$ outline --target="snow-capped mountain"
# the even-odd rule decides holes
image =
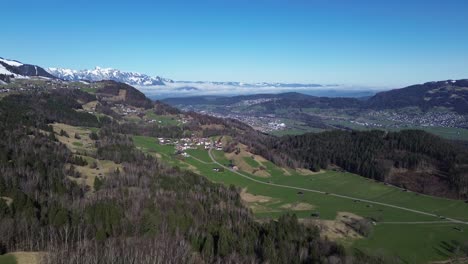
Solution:
[[[47,71],[61,79],[68,81],[92,81],[111,80],[126,83],[130,85],[139,86],[146,86],[165,85],[165,83],[172,83],[173,81],[169,79],[165,79],[158,76],[154,77],[149,76],[144,74],[133,72],[127,72],[121,71],[117,69],[96,67],[91,70],[77,70],[58,68],[48,68]]]
[[[24,64],[18,61],[14,60],[5,59],[0,56],[0,75],[7,76],[12,76],[16,78],[25,78],[33,76],[52,78],[56,77],[52,75],[39,66],[28,64]]]

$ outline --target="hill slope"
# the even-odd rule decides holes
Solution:
[[[116,259],[124,263],[152,263],[156,260],[165,263],[253,263],[318,262],[324,259],[345,260],[344,248],[320,237],[317,228],[301,225],[295,216],[286,215],[267,223],[258,223],[240,200],[239,190],[214,183],[201,176],[163,162],[153,153],[145,154],[133,144],[132,136],[146,134],[156,136],[166,136],[170,133],[178,138],[209,129],[206,125],[218,120],[193,114],[182,117],[190,121],[185,125],[171,125],[167,130],[158,124],[132,119],[125,119],[127,113],[152,114],[152,118],[161,113],[179,115],[177,111],[159,103],[151,102],[132,87],[121,83],[106,82],[97,84],[98,88],[85,92],[80,89],[54,88],[9,94],[0,100],[0,253],[20,251],[46,251],[47,263],[67,263],[71,258],[77,263],[115,263]],[[218,132],[223,133],[232,127],[225,127]],[[122,109],[132,111],[118,112]]]
[[[49,73],[42,68],[38,66],[29,64],[24,64],[20,62],[13,60],[4,59],[0,57],[0,75],[6,75],[18,77],[29,77],[33,76],[37,77],[56,78],[55,76]]]
[[[468,80],[450,80],[446,81],[430,82],[411,86],[379,93],[369,99],[366,106],[373,109],[391,109],[407,107],[418,107],[423,110],[429,110],[436,107],[443,107],[451,109],[460,114],[468,114]]]

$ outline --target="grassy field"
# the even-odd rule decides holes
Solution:
[[[159,125],[164,126],[173,126],[180,125],[180,122],[176,116],[163,115],[159,115],[155,114],[152,110],[148,110],[146,113],[145,117],[148,119],[155,120]]]
[[[77,127],[59,123],[54,123],[52,125],[57,138],[60,142],[66,145],[69,150],[73,152],[75,156],[79,156],[85,159],[88,164],[83,166],[74,165],[75,170],[81,174],[81,177],[77,178],[69,175],[69,179],[79,184],[89,186],[90,190],[94,190],[94,182],[97,177],[105,177],[114,172],[117,168],[122,169],[121,165],[109,160],[98,160],[93,157],[96,151],[95,141],[90,138],[90,134],[99,130],[98,128]],[[69,136],[60,136],[60,131],[64,130]],[[78,134],[78,138],[74,137]]]
[[[271,132],[271,134],[276,136],[293,135],[301,135],[307,133],[318,133],[326,131],[325,129],[315,128],[311,127],[305,128],[301,128],[301,129],[294,127],[295,128],[290,128],[283,130],[276,130]]]
[[[461,140],[468,141],[468,129],[457,128],[439,127],[418,127],[418,128],[442,137],[445,138],[455,140]]]
[[[188,149],[186,152],[190,155],[196,157],[196,158],[208,163],[212,162],[211,158],[209,156],[207,151],[202,148],[199,148],[195,149]]]
[[[72,152],[76,153],[80,152],[81,153],[89,153],[95,151],[95,141],[91,140],[89,136],[92,132],[90,129],[82,127],[77,127],[64,124],[60,123],[53,123],[52,126],[58,140],[62,143],[66,145]],[[63,129],[69,136],[60,136],[60,133]],[[74,136],[79,135],[79,139]]]
[[[175,149],[173,145],[160,145],[156,139],[151,137],[139,136],[133,136],[132,138],[135,145],[143,151],[147,152],[151,154],[157,158],[161,159],[169,164],[173,166],[177,166],[181,168],[185,168],[187,169],[191,168],[188,163],[183,162],[174,155]],[[192,168],[192,169],[196,170],[196,168]]]
[[[92,94],[96,94],[97,90],[97,88],[89,87],[85,87],[81,88],[82,91]]]
[[[12,252],[4,255],[0,255],[0,264],[37,264],[41,263],[41,259],[43,258],[45,253],[43,252],[34,252],[19,251],[15,252]]]
[[[244,161],[251,166],[251,167],[256,168],[260,166],[260,163],[256,161],[256,160],[251,157],[244,157]],[[211,159],[210,160],[211,162]]]
[[[243,189],[250,194],[251,201],[247,204],[259,219],[267,219],[276,218],[285,213],[294,213],[300,218],[310,218],[312,212],[319,212],[322,220],[334,220],[339,212],[347,212],[376,220],[377,224],[369,238],[355,239],[347,243],[349,250],[356,248],[373,253],[378,252],[391,255],[398,255],[408,263],[427,263],[428,261],[443,260],[452,255],[454,244],[465,242],[468,238],[468,226],[451,223],[444,223],[443,219],[394,208],[346,199],[324,194],[305,192],[301,194],[296,190],[259,183],[242,177],[230,170],[219,172],[212,171],[220,165],[211,163],[207,151],[200,149],[189,152],[195,159],[190,157],[183,160],[175,160],[180,164],[186,164],[185,168],[196,168],[196,171],[213,181],[227,185],[234,185]],[[463,220],[468,220],[468,205],[462,201],[458,201],[421,195],[410,192],[405,192],[399,189],[369,180],[354,174],[328,171],[316,174],[305,175],[290,169],[286,170],[266,161],[261,162],[271,176],[267,178],[247,174],[251,178],[266,183],[272,183],[318,190],[333,193],[395,205]],[[155,139],[144,137],[134,137],[135,144],[145,150],[157,152],[166,160],[170,161],[170,155],[175,151],[173,146],[160,146]],[[222,164],[230,164],[229,160],[222,151],[213,151],[214,158]],[[290,206],[298,203],[305,204],[314,209],[295,208]],[[418,222],[437,222],[435,223],[416,223]]]
[[[7,254],[5,255],[0,255],[0,264],[16,264],[17,262],[16,263],[16,259],[13,255]]]

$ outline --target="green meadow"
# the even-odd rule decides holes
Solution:
[[[0,264],[15,264],[17,263],[16,258],[12,255],[6,254],[8,255],[0,255]]]
[[[159,125],[166,126],[173,126],[180,125],[180,121],[175,117],[174,116],[162,115],[158,115],[153,112],[150,110],[148,111],[147,111],[145,116],[147,119],[151,119],[156,121]]]
[[[255,196],[271,198],[266,201],[249,203],[249,205],[256,217],[260,219],[274,219],[285,213],[294,213],[300,218],[310,218],[312,212],[320,212],[320,219],[334,220],[339,212],[348,212],[377,221],[373,231],[369,237],[357,239],[344,243],[350,250],[359,249],[372,254],[376,253],[400,257],[405,263],[426,263],[430,261],[444,260],[453,255],[456,250],[457,245],[468,241],[468,225],[448,223],[444,219],[381,205],[371,204],[365,202],[337,197],[330,194],[336,194],[349,196],[359,199],[364,199],[431,213],[460,220],[468,221],[468,204],[461,201],[433,197],[404,191],[400,189],[369,180],[355,174],[332,171],[326,171],[316,174],[302,174],[293,170],[280,168],[270,162],[261,163],[272,177],[258,177],[241,171],[241,173],[257,181],[243,177],[227,169],[221,172],[217,172],[212,169],[220,167],[211,160],[206,150],[200,149],[187,151],[192,156],[181,161],[173,157],[174,146],[158,144],[156,139],[147,137],[133,137],[135,144],[143,150],[152,153],[158,153],[163,160],[184,168],[196,168],[197,172],[211,180],[228,186],[233,185],[242,189]],[[217,162],[226,165],[230,163],[222,151],[211,151]],[[322,191],[329,194],[324,194],[305,191],[303,192],[285,187],[268,185],[268,183],[284,185]],[[311,205],[314,209],[300,210],[291,210],[287,205],[302,203]],[[251,165],[259,165],[259,162],[250,158],[244,158]]]

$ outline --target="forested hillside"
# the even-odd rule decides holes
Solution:
[[[468,114],[468,80],[457,80],[455,81],[446,81],[430,82],[422,84],[414,85],[400,89],[396,89],[379,93],[369,99],[367,106],[373,109],[395,109],[407,107],[418,107],[421,109],[426,111],[438,107],[443,107],[451,109],[460,114]]]
[[[266,139],[264,144],[260,144],[258,138],[249,142],[252,149],[277,163],[293,167],[305,167],[316,171],[334,166],[338,166],[344,170],[362,175],[369,178],[394,184],[405,188],[423,193],[458,198],[466,198],[468,194],[468,155],[466,149],[462,146],[457,146],[451,142],[425,132],[417,130],[406,130],[399,132],[389,132],[379,131],[359,132],[336,131],[313,133],[297,136],[286,136],[279,139],[273,138]],[[243,138],[244,143],[249,141]]]
[[[135,148],[131,139],[123,132],[125,125],[105,116],[98,117],[80,110],[82,104],[95,99],[92,95],[83,92],[61,89],[56,91],[6,96],[0,103],[0,253],[15,251],[46,251],[44,263],[182,263],[187,262],[204,263],[321,263],[338,262],[345,257],[344,249],[336,244],[320,238],[317,229],[303,227],[294,216],[285,215],[276,221],[261,224],[254,221],[250,212],[241,203],[238,190],[211,183],[204,177],[166,165]],[[63,132],[56,133],[50,125],[55,122],[78,126],[99,128],[98,132],[89,135],[96,148],[96,153],[74,153],[58,141],[57,137],[80,137]],[[84,176],[73,168],[86,165],[92,159],[113,161],[119,166],[107,176],[96,178],[92,187],[80,185],[73,180]]]

